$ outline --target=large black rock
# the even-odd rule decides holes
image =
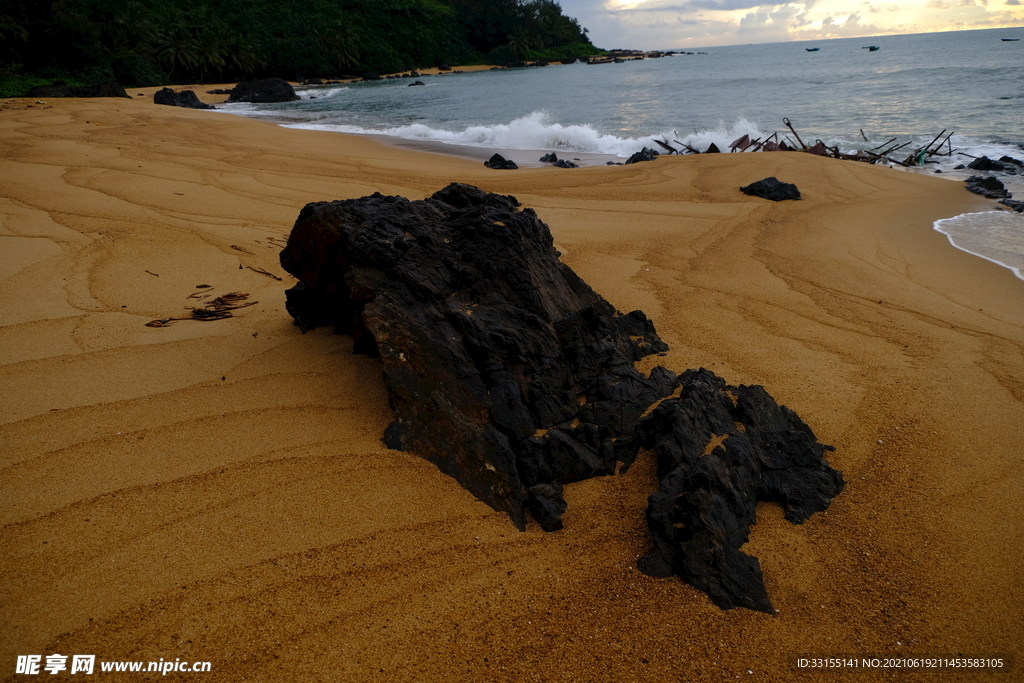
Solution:
[[[238,83],[231,91],[228,102],[269,103],[295,101],[301,99],[288,82],[280,78],[267,78]]]
[[[745,194],[752,196],[756,196],[774,201],[791,200],[800,200],[801,196],[797,187],[793,184],[783,182],[774,177],[768,177],[749,185],[741,187],[740,190]]]
[[[680,395],[663,402],[636,426],[640,446],[655,450],[660,481],[659,490],[649,498],[647,518],[656,546],[638,561],[638,569],[657,578],[676,574],[707,594],[722,610],[740,606],[773,614],[757,559],[741,551],[756,520],[756,504],[761,501],[776,501],[784,507],[786,519],[796,524],[825,509],[845,485],[841,475],[824,461],[823,453],[833,448],[819,443],[810,428],[790,409],[777,405],[761,386],[729,386],[710,370],[688,370],[680,376]]]
[[[994,199],[1000,199],[1012,197],[1011,193],[1006,189],[1001,181],[994,177],[988,176],[971,176],[965,182],[966,189],[973,193]]]
[[[502,155],[495,153],[487,161],[483,162],[486,167],[497,170],[514,170],[518,169],[518,165],[513,161],[509,159],[505,159]]]
[[[378,194],[360,199],[309,204],[301,211],[281,256],[282,266],[301,281],[287,293],[287,308],[303,330],[326,324],[354,337],[356,351],[379,355],[395,416],[383,436],[388,447],[415,452],[431,461],[492,508],[506,512],[520,529],[525,529],[527,507],[546,530],[561,528],[561,484],[615,472],[616,463],[632,464],[638,450],[632,428],[648,406],[675,390],[675,374],[658,366],[647,378],[634,369],[634,361],[667,349],[642,311],[620,314],[559,260],[548,228],[530,208],[519,210],[515,198],[487,193],[469,185],[453,184],[420,202]]]
[[[825,447],[791,409],[777,405],[761,386],[730,386],[708,370],[688,370],[680,377],[660,366],[644,377],[633,365],[643,357],[668,350],[642,311],[621,314],[560,261],[548,227],[512,197],[490,194],[468,185],[454,184],[418,202],[379,194],[352,200],[308,204],[299,215],[280,260],[300,282],[287,292],[287,309],[303,331],[326,324],[354,338],[354,351],[379,356],[395,417],[383,435],[387,446],[423,455],[493,508],[507,513],[519,529],[525,529],[527,510],[546,532],[562,528],[563,485],[631,466],[641,446],[656,453],[660,487],[650,498],[647,517],[655,547],[637,562],[640,569],[653,577],[677,575],[707,593],[723,610],[738,606],[773,613],[757,559],[743,553],[759,501],[778,501],[795,524],[826,508],[845,482],[824,460]]]
[[[209,110],[215,109],[215,107],[202,102],[193,91],[185,90],[178,92],[173,91],[171,88],[166,87],[154,93],[154,103],[156,104],[196,109]]]

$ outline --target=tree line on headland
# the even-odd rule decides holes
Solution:
[[[385,73],[449,64],[504,63],[526,59],[558,59],[598,53],[577,20],[563,15],[557,0],[69,0],[42,1],[0,0],[0,96],[9,96],[55,78],[86,84],[114,80],[128,87],[190,82],[225,82],[265,76],[297,77],[357,75],[370,71]]]

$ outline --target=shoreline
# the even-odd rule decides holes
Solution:
[[[30,654],[95,654],[102,660],[212,661],[208,681],[265,680],[676,680],[822,680],[789,664],[795,653],[1010,653],[1020,657],[1024,514],[1017,503],[1024,489],[1018,433],[1024,412],[1024,296],[1012,272],[950,246],[933,222],[995,204],[926,176],[803,154],[669,156],[629,166],[493,171],[474,160],[400,148],[367,137],[284,128],[269,122],[154,105],[150,101],[59,100],[49,108],[0,112],[3,292],[0,296],[0,437],[5,475],[0,482],[3,660]],[[656,362],[676,371],[704,365],[732,383],[761,384],[837,449],[827,457],[848,483],[829,509],[794,527],[774,505],[762,505],[746,552],[758,556],[778,616],[714,608],[701,593],[675,579],[650,579],[634,568],[648,544],[643,510],[654,485],[652,459],[642,454],[628,473],[567,485],[566,529],[546,535],[533,525],[523,534],[415,454],[388,451],[380,441],[391,410],[374,360],[351,354],[351,340],[320,329],[303,335],[290,323],[282,292],[293,283],[276,262],[282,241],[305,203],[384,193],[417,199],[459,181],[516,197],[548,224],[564,262],[621,311],[645,310],[671,350]],[[201,283],[215,293],[244,292],[257,304],[226,320],[147,328],[145,322],[185,311]],[[768,176],[798,185],[803,201],[774,203],[740,194],[738,187]],[[1003,680],[1006,675],[956,672],[948,680]],[[861,671],[863,681],[895,680],[883,671]]]

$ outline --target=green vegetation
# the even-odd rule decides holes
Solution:
[[[126,87],[191,82],[230,82],[254,77],[277,76],[288,78],[358,75],[368,71],[387,73],[447,64],[502,63],[522,59],[556,59],[597,53],[577,20],[564,16],[556,0],[181,0],[58,0],[48,1],[0,0],[0,96],[11,96],[59,78],[73,85],[116,80]]]

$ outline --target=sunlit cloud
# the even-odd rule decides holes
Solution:
[[[629,47],[641,49],[685,48],[747,43],[811,40],[981,28],[1024,26],[1024,8],[1019,0],[867,0],[854,4],[841,0],[795,0],[787,3],[758,0],[561,0],[562,9],[589,29],[592,40],[601,47]]]

